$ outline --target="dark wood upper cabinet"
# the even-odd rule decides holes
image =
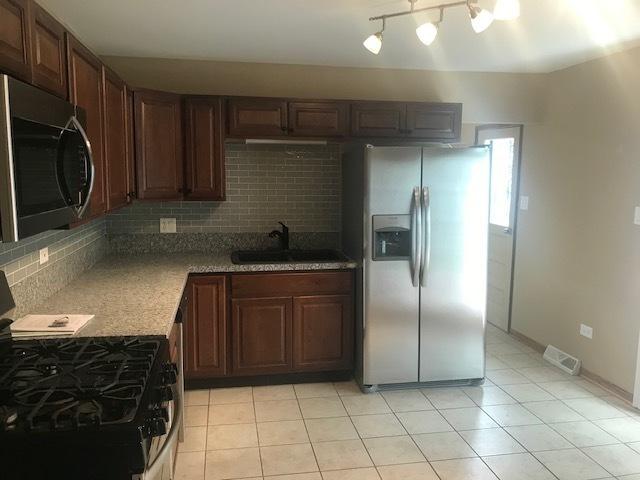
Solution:
[[[294,334],[293,343],[293,369],[300,371],[338,370],[350,368],[353,364],[354,351],[353,346],[353,304],[351,295],[324,295],[322,296],[313,296],[297,297],[293,299],[294,319],[293,330]]]
[[[106,171],[104,157],[104,123],[103,82],[102,63],[85,47],[72,36],[67,34],[68,69],[69,75],[69,100],[74,104],[84,109],[86,116],[86,132],[90,140],[95,172],[95,177],[93,189],[90,199],[90,216],[93,217],[105,213],[107,206],[106,181]]]
[[[61,97],[68,98],[66,53],[69,45],[65,43],[66,29],[42,8],[32,1],[30,19],[32,78],[32,83]],[[81,45],[74,39],[73,44]]]
[[[134,106],[135,154],[137,169],[137,197],[141,199],[182,199],[184,190],[183,179],[184,162],[183,149],[181,96],[176,94],[146,90],[134,91]]]
[[[279,136],[286,135],[288,130],[287,117],[287,103],[285,100],[265,98],[229,98],[227,108],[228,132],[231,137],[249,138],[253,136],[260,137]]]
[[[291,297],[281,298],[262,298],[236,299],[232,300],[232,333],[233,373],[237,375],[252,375],[282,373],[291,372],[292,364],[292,301]]]
[[[29,23],[30,19],[30,0],[0,0],[0,70],[28,82],[31,82],[31,55]]]
[[[366,137],[403,137],[406,120],[406,104],[398,102],[357,102],[352,104],[351,111],[351,133],[353,136]]]
[[[411,137],[436,140],[459,140],[461,134],[462,108],[462,104],[434,103],[407,103],[406,126],[407,134]]]
[[[227,277],[222,275],[191,276],[187,285],[187,293],[189,297],[189,307],[185,324],[185,375],[188,379],[226,375],[227,341]]]
[[[134,107],[133,92],[126,86],[126,118],[127,146],[127,163],[128,185],[128,200],[131,201],[136,197],[136,185],[135,162],[135,149],[134,126]]]
[[[225,168],[223,122],[223,102],[221,98],[209,97],[193,97],[185,100],[185,165],[186,187],[185,198],[195,200],[225,200]]]
[[[103,66],[104,109],[104,130],[107,197],[107,209],[111,210],[127,205],[129,188],[128,181],[127,144],[128,140],[127,123],[127,95],[124,82],[113,72]]]
[[[336,101],[319,101],[315,102],[291,101],[288,105],[288,122],[289,128],[288,133],[293,136],[310,137],[316,136],[321,137],[342,137],[347,135],[348,131],[347,116],[348,118],[348,104]]]

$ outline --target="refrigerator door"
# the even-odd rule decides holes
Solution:
[[[421,166],[421,147],[368,147],[365,158],[364,243],[364,294],[363,385],[371,385],[414,382],[418,382],[419,338],[419,277],[421,221],[420,200]]]
[[[485,147],[466,148],[423,148],[423,181],[422,198],[424,226],[423,261],[421,271],[420,340],[420,382],[480,379],[484,377],[485,365],[485,328],[490,182],[490,150]]]

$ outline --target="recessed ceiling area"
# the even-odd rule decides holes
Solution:
[[[100,55],[203,59],[223,61],[456,71],[548,72],[635,45],[640,41],[640,2],[632,0],[521,0],[522,13],[519,19],[495,23],[486,31],[477,35],[471,28],[467,9],[463,7],[448,10],[437,39],[429,48],[421,44],[414,33],[417,25],[437,18],[438,12],[398,18],[388,24],[385,33],[383,50],[376,56],[369,54],[362,46],[363,39],[378,30],[380,24],[368,21],[369,17],[408,8],[409,1],[358,0],[186,0],[40,0],[41,4],[69,27]],[[443,3],[436,0],[418,0],[416,8]],[[481,0],[478,5],[493,9],[494,0]]]

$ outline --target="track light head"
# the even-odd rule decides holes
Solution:
[[[385,29],[386,23],[386,19],[382,17],[382,27],[378,32],[371,35],[364,40],[363,45],[369,52],[375,55],[378,55],[382,48],[383,33]]]
[[[492,23],[494,19],[493,14],[486,10],[472,5],[469,2],[467,5],[469,9],[472,27],[476,33],[480,33],[486,30]]]
[[[416,34],[422,43],[427,46],[431,45],[434,41],[438,33],[438,24],[428,22],[421,25],[416,28]]]

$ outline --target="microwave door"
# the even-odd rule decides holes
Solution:
[[[69,210],[68,199],[64,196],[59,182],[57,162],[61,128],[42,124],[16,117],[12,117],[12,164],[14,176],[14,193],[16,201],[16,210],[18,237],[22,238],[65,225],[72,221]]]
[[[58,180],[67,202],[74,210],[78,219],[83,218],[89,206],[89,202],[93,189],[95,174],[90,143],[84,130],[76,117],[71,117],[60,137],[58,161]]]

